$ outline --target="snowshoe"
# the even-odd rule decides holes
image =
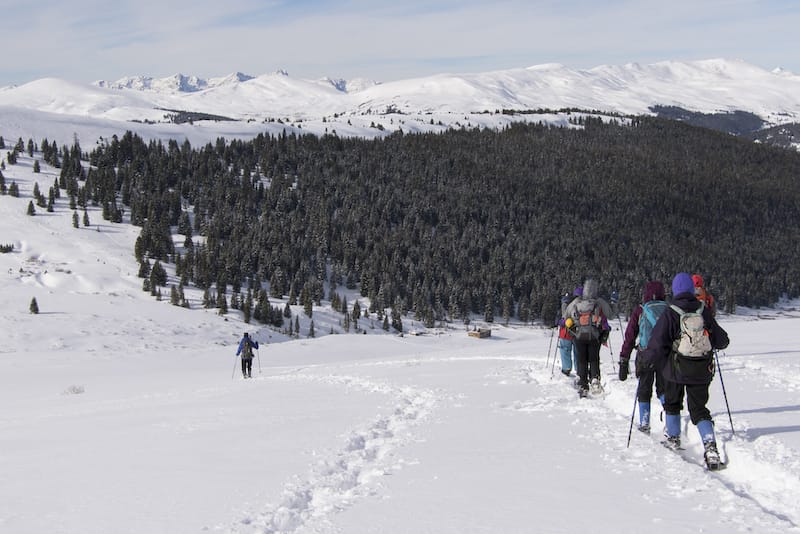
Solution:
[[[586,387],[579,387],[579,389],[578,393],[580,398],[587,398],[589,394],[589,389]]]
[[[716,442],[710,441],[704,444],[705,451],[704,456],[705,462],[708,470],[713,471],[719,470],[723,466],[717,447]]]
[[[637,426],[637,430],[645,434],[650,434],[650,428],[649,424],[641,424]]]
[[[593,378],[590,384],[590,391],[592,395],[600,395],[604,392],[604,388],[600,382],[599,378]]]
[[[661,442],[666,448],[673,450],[682,450],[680,436],[665,436],[665,440]]]

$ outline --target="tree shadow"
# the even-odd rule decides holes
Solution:
[[[749,441],[753,441],[758,438],[767,435],[772,435],[785,433],[800,432],[800,425],[790,425],[786,426],[781,426],[757,428],[748,428],[744,433],[746,437]],[[731,413],[737,415],[759,413],[772,413],[795,412],[800,411],[800,405],[792,405],[788,406],[774,406],[744,410],[736,410]]]

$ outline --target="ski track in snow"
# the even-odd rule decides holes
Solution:
[[[567,378],[535,364],[513,372],[518,380],[538,386],[544,392],[534,398],[517,401],[499,408],[522,412],[563,412],[580,415],[582,424],[590,423],[578,438],[596,441],[599,449],[608,451],[604,456],[604,462],[616,469],[637,469],[654,478],[676,497],[711,491],[716,495],[720,521],[733,532],[800,532],[800,463],[797,452],[783,445],[771,435],[748,441],[746,431],[733,436],[725,414],[716,414],[717,437],[724,459],[733,458],[726,470],[715,472],[705,470],[702,448],[696,429],[691,423],[685,409],[682,413],[682,438],[685,449],[677,454],[660,445],[661,430],[655,422],[649,444],[646,437],[634,429],[630,448],[626,448],[630,415],[624,415],[605,398],[612,395],[627,396],[635,391],[635,387],[623,387],[619,381],[613,381],[601,399],[578,399],[573,384],[574,377]],[[784,378],[775,375],[774,386],[793,392],[797,386],[788,386]],[[611,366],[601,360],[605,381],[612,371]],[[659,491],[655,490],[648,499],[657,501]]]
[[[315,464],[305,480],[287,483],[279,503],[267,505],[260,513],[247,515],[230,528],[228,532],[258,532],[264,534],[287,534],[309,525],[327,525],[330,515],[354,505],[360,498],[376,493],[380,477],[392,474],[412,462],[396,457],[396,450],[413,438],[412,428],[426,418],[441,399],[435,392],[413,387],[397,387],[385,382],[357,376],[332,375],[317,375],[295,372],[272,376],[271,380],[315,382],[392,396],[397,404],[390,414],[381,416],[363,428],[352,430],[343,448]]]

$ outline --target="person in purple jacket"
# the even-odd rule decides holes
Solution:
[[[633,348],[637,350],[635,362],[635,375],[639,380],[637,390],[639,417],[638,429],[646,434],[650,432],[651,399],[655,383],[656,395],[663,406],[665,385],[662,376],[653,369],[643,371],[641,367],[640,354],[647,347],[654,325],[667,306],[665,299],[665,289],[663,283],[659,281],[648,281],[645,285],[643,291],[642,304],[636,306],[629,319],[619,357],[619,380],[626,381],[629,371],[629,362]]]
[[[710,309],[706,308],[695,296],[693,281],[690,274],[681,271],[672,280],[672,298],[670,308],[663,313],[656,324],[647,348],[641,355],[645,368],[652,368],[661,373],[666,382],[664,404],[666,416],[665,445],[672,448],[680,448],[680,414],[685,396],[691,421],[697,428],[704,445],[704,457],[709,470],[718,469],[721,465],[715,437],[712,417],[706,405],[709,398],[709,387],[714,375],[714,350],[727,348],[729,341],[728,334],[716,321]],[[675,342],[682,339],[681,319],[686,312],[700,312],[711,349],[703,358],[687,358],[681,355]]]

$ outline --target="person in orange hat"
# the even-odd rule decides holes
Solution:
[[[704,303],[707,308],[712,311],[712,316],[716,316],[715,298],[704,288],[704,278],[699,274],[693,274],[692,279],[694,286],[695,295],[697,299]]]

